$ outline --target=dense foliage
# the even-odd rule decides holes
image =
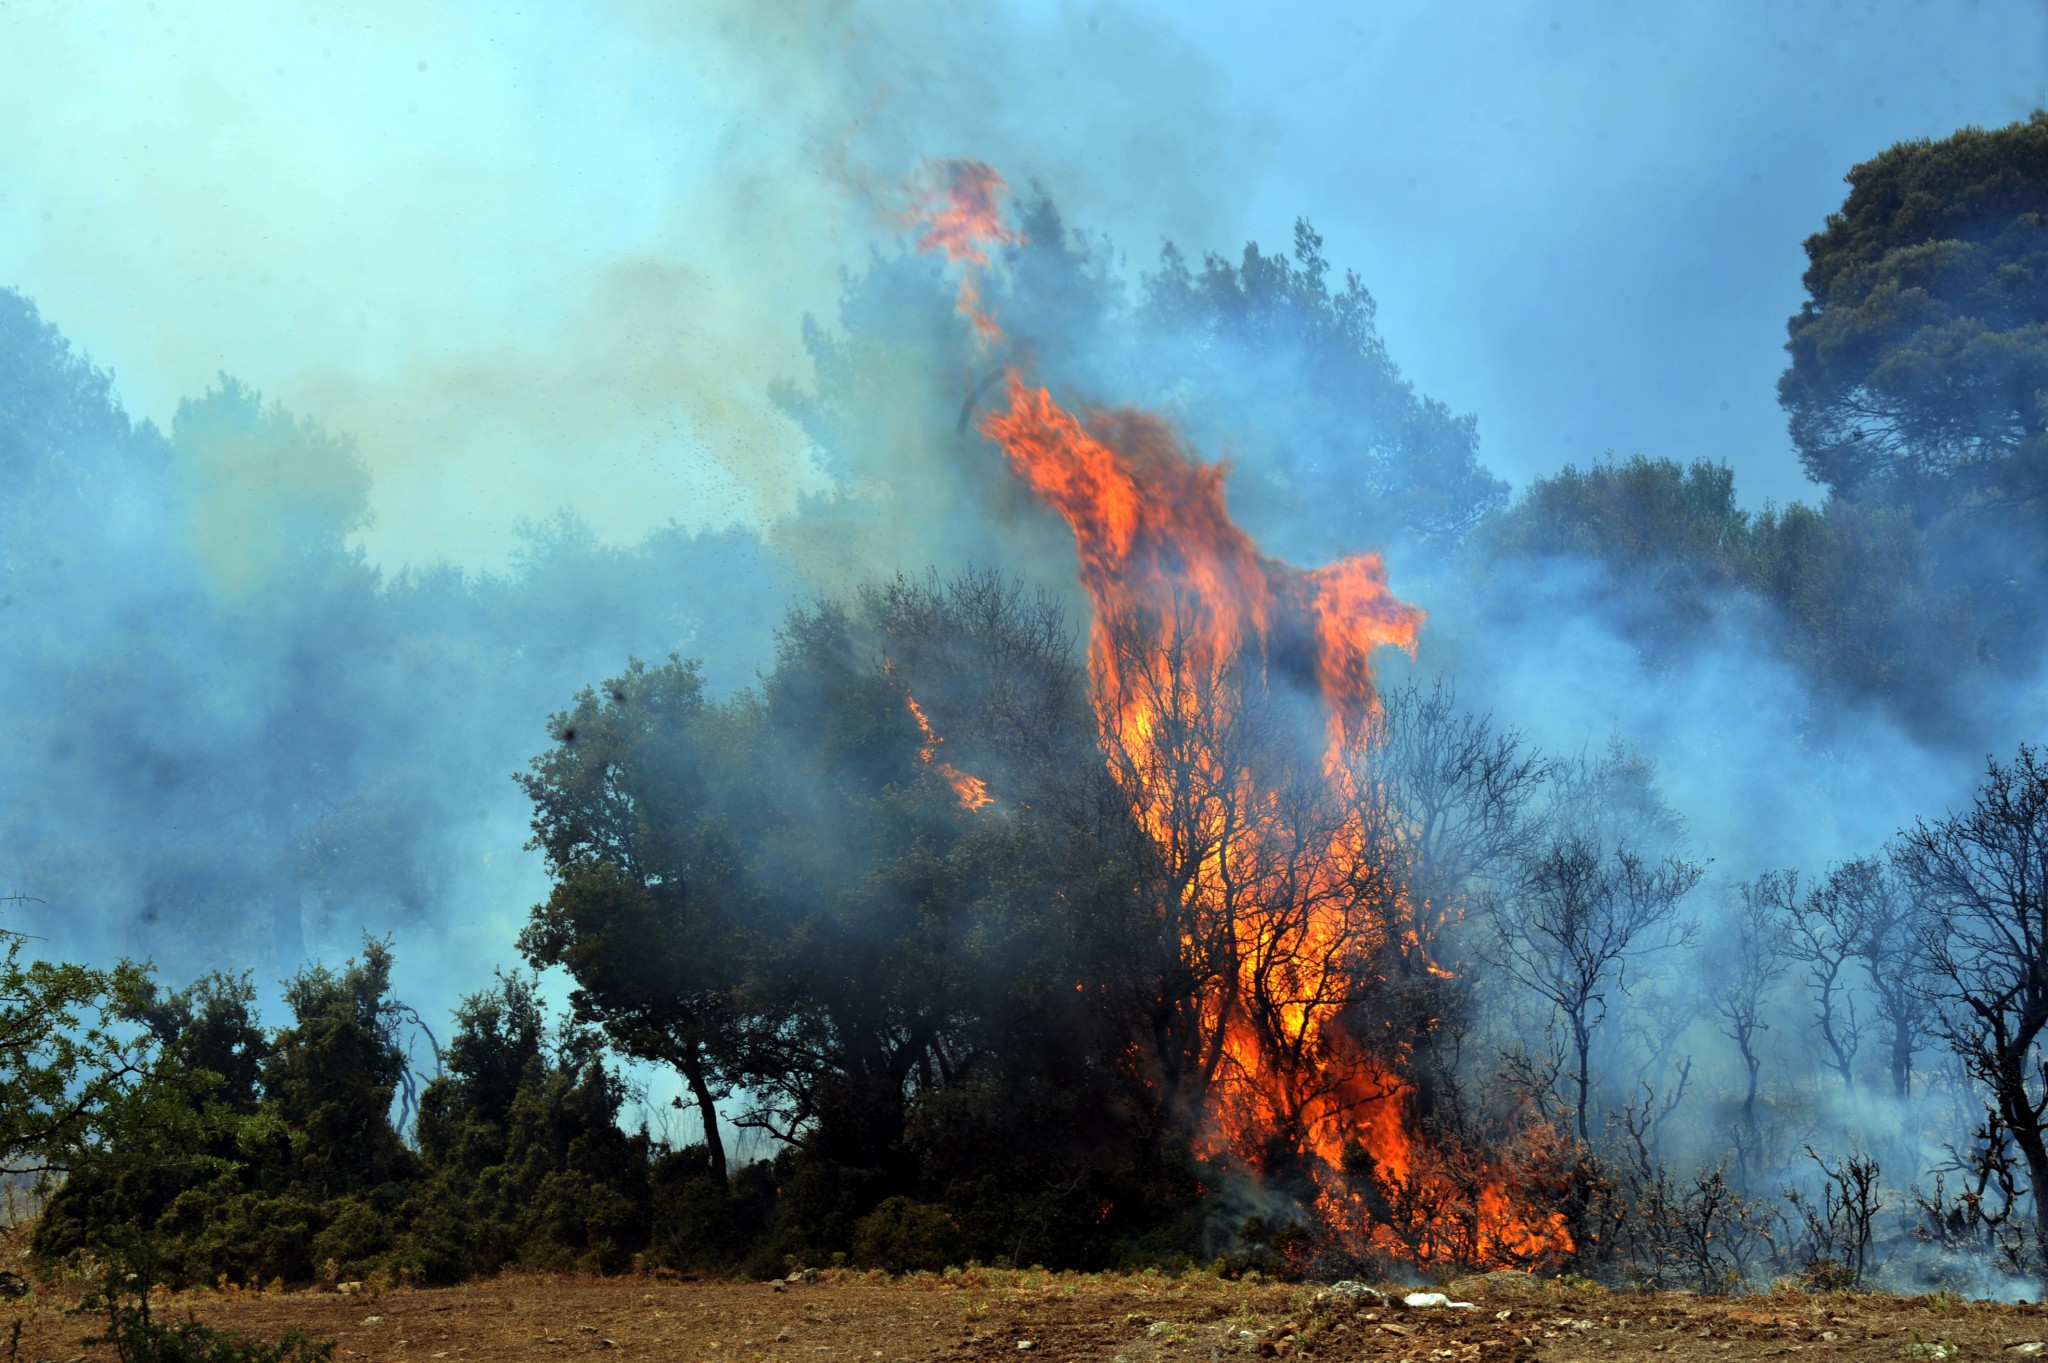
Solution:
[[[2026,667],[2038,662],[2042,587],[2048,580],[2044,519],[2048,514],[2048,113],[2038,112],[2021,123],[1898,144],[1848,173],[1849,198],[1807,244],[1806,303],[1790,323],[1790,357],[1779,391],[1806,470],[1842,501],[1907,508],[1929,537],[1944,581],[1968,592],[1993,650]]]
[[[153,1280],[174,1284],[358,1279],[379,1271],[392,1278],[445,1282],[513,1262],[617,1271],[647,1244],[651,1184],[668,1168],[619,1123],[626,1092],[591,1038],[571,1028],[549,1037],[529,980],[509,976],[463,1004],[439,1076],[421,1093],[415,1143],[405,1142],[393,1120],[395,1095],[413,1079],[402,1033],[410,1014],[389,995],[390,953],[373,941],[339,972],[311,966],[288,982],[289,1026],[265,1030],[254,1015],[247,979],[212,975],[173,995],[154,990],[132,1012],[160,1061],[90,1138],[74,1148],[70,1171],[36,1223],[34,1248],[51,1259],[83,1252],[145,1265]]]
[[[1565,470],[1535,481],[1515,505],[1483,526],[1468,549],[1479,580],[1512,580],[1531,561],[1594,565],[1598,573],[1588,605],[1605,611],[1656,666],[1681,669],[1723,620],[1796,666],[1825,698],[1878,702],[1918,731],[1944,733],[1959,723],[1970,698],[1957,675],[1989,667],[1991,650],[2009,645],[1974,614],[1971,593],[1939,572],[1933,549],[1906,509],[1848,500],[1747,511],[1737,503],[1732,472],[1724,465],[1655,460],[1639,456]]]

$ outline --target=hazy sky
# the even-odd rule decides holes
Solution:
[[[0,273],[115,375],[130,410],[161,422],[223,369],[358,439],[375,478],[366,546],[379,562],[501,562],[515,521],[569,505],[618,539],[671,519],[703,526],[772,514],[816,480],[797,434],[766,401],[772,381],[802,377],[801,318],[831,313],[839,278],[883,238],[875,194],[921,156],[978,156],[1049,190],[1075,224],[1108,230],[1140,270],[1167,236],[1193,251],[1285,244],[1296,214],[1313,217],[1338,268],[1355,268],[1378,297],[1389,349],[1423,390],[1479,417],[1484,457],[1515,482],[1607,449],[1729,460],[1748,501],[1804,493],[1773,398],[1785,318],[1799,303],[1800,242],[1841,199],[1846,169],[1898,139],[2011,121],[2048,102],[2048,6],[2041,0],[1845,3],[1559,3],[860,5],[821,0],[526,5],[266,0],[10,0],[0,8]]]

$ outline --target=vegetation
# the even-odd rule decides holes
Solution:
[[[1265,673],[1247,706],[1212,704],[1219,677],[1169,661],[1147,672],[1158,762],[1100,745],[1081,648],[1057,602],[995,572],[896,580],[789,610],[755,686],[722,686],[677,654],[580,692],[518,780],[550,886],[516,943],[528,966],[567,980],[566,1014],[544,1005],[540,975],[506,974],[460,1004],[446,1042],[393,992],[389,941],[282,982],[283,1022],[265,1024],[252,977],[209,974],[175,991],[135,964],[99,971],[40,960],[14,935],[0,963],[0,1164],[48,1193],[32,1244],[44,1263],[129,1267],[100,1281],[110,1343],[126,1358],[313,1359],[305,1339],[258,1346],[150,1317],[151,1284],[453,1280],[514,1265],[613,1273],[638,1265],[766,1273],[834,1262],[906,1272],[979,1262],[1098,1267],[1216,1263],[1232,1273],[1372,1273],[1405,1256],[1445,1269],[1532,1259],[1593,1279],[1717,1291],[1785,1274],[1815,1286],[2047,1273],[2048,769],[2033,746],[1990,766],[1974,801],[1814,874],[1774,869],[1721,883],[1634,748],[1547,754],[1435,681],[1390,687],[1361,768],[1323,782],[1321,731]],[[1461,570],[1482,610],[1513,611],[1551,565],[1656,668],[1681,669],[1716,630],[1739,629],[1810,683],[1817,743],[1839,708],[1881,706],[1921,738],[1978,737],[1975,685],[2029,675],[2043,578],[2040,262],[2048,119],[1897,148],[1852,173],[1849,201],[1816,238],[1782,395],[1824,503],[1744,511],[1727,467],[1632,457],[1541,478],[1512,504],[1477,459],[1475,430],[1400,380],[1355,277],[1333,291],[1318,237],[1303,223],[1290,255],[1163,262],[1128,300],[1101,255],[1039,203],[1000,302],[1018,335],[1040,307],[1081,337],[1122,325],[1177,339],[1131,369],[1139,387],[1186,367],[1175,411],[1194,430],[1230,439],[1234,387],[1282,365],[1303,378],[1287,451],[1244,443],[1269,508],[1337,484],[1317,532],[1341,541],[1367,522]],[[289,938],[305,901],[428,905],[436,779],[489,756],[413,714],[414,691],[515,677],[529,700],[563,674],[528,667],[514,597],[431,577],[378,585],[343,540],[363,512],[364,476],[349,447],[225,378],[161,435],[121,418],[98,374],[10,294],[0,299],[0,359],[21,400],[0,406],[6,601],[60,619],[78,591],[59,536],[114,554],[80,511],[95,480],[127,477],[279,530],[218,563],[174,558],[133,614],[181,621],[105,670],[93,649],[36,659],[27,728],[38,751],[157,774],[111,799],[109,820],[150,841],[188,790],[200,815],[250,838],[97,865],[77,832],[10,811],[0,835],[73,892],[96,885],[173,916],[222,891]],[[269,649],[247,730],[184,746],[102,722],[147,698],[202,714],[213,647]],[[851,476],[880,397],[853,384],[860,331],[812,338],[819,389],[783,399]],[[1301,1084],[1274,1097],[1265,1149],[1226,1149],[1205,1119],[1251,1047],[1286,1047]],[[563,524],[534,531],[534,571],[587,575],[607,591],[644,573]],[[1313,1150],[1313,1105],[1385,1101],[1409,1145]],[[1525,1253],[1485,1240],[1476,1208],[1511,1197],[1558,1219],[1571,1247]],[[631,1073],[677,1084],[690,1142],[656,1136]],[[882,262],[849,293],[885,329],[909,261]],[[301,478],[284,505],[248,505],[247,467],[280,456]],[[625,653],[563,611],[579,682]],[[1288,1030],[1309,977],[1343,1044]],[[1162,636],[1102,621],[1096,665]],[[1322,936],[1285,934],[1311,894],[1333,902]],[[1251,820],[1271,829],[1222,856],[1214,830]],[[1325,953],[1306,973],[1271,944],[1304,939]],[[1256,811],[1225,772],[1272,776]],[[397,678],[366,679],[341,658],[382,658]],[[1366,1098],[1321,1075],[1385,1077]],[[1189,888],[1228,859],[1213,897]]]

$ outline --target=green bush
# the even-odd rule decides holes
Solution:
[[[937,1271],[963,1261],[964,1242],[959,1228],[947,1208],[898,1196],[887,1199],[857,1223],[854,1232],[854,1263],[863,1267],[887,1269],[892,1272]]]

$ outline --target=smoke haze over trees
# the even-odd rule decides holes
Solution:
[[[150,957],[177,992],[129,973],[28,981],[23,998],[79,998],[131,1028],[78,1034],[118,1082],[26,1143],[70,1151],[37,1245],[51,1256],[97,1247],[110,1224],[146,1227],[185,1281],[393,1272],[436,1281],[519,1262],[617,1271],[633,1262],[937,1266],[964,1256],[1109,1264],[1184,1257],[1327,1268],[1295,1112],[1290,1149],[1219,1152],[1195,1118],[1226,1065],[1223,1019],[1247,1015],[1279,1047],[1289,1001],[1233,990],[1248,923],[1300,908],[1293,884],[1342,884],[1350,908],[1410,905],[1413,940],[1355,929],[1330,1006],[1404,1084],[1430,1175],[1401,1185],[1363,1149],[1343,1155],[1348,1194],[1424,1259],[1430,1226],[1500,1185],[1557,1211],[1587,1272],[1710,1288],[1772,1271],[1866,1276],[1875,1235],[1903,1280],[1995,1288],[2043,1274],[2043,820],[2041,405],[2048,126],[2040,118],[1879,155],[1816,237],[1781,394],[1818,500],[1744,510],[1727,465],[1639,455],[1565,467],[1514,493],[1483,462],[1477,425],[1402,378],[1360,276],[1338,278],[1306,221],[1285,251],[1192,258],[1171,243],[1139,270],[1031,191],[979,303],[1003,322],[993,348],[955,313],[955,280],[934,259],[898,249],[854,274],[771,399],[805,434],[824,482],[784,518],[609,547],[571,516],[528,525],[509,571],[377,570],[354,548],[371,478],[349,439],[223,375],[160,431],[121,412],[110,382],[18,293],[0,293],[0,683],[13,727],[0,777],[0,885],[50,958]],[[1320,731],[1282,677],[1188,750],[1271,773],[1290,839],[1263,849],[1222,920],[1177,919],[1213,823],[1199,755],[1144,809],[1091,713],[1072,543],[1014,481],[975,424],[1009,363],[1078,403],[1158,411],[1193,449],[1231,460],[1230,506],[1272,555],[1315,565],[1372,544],[1431,618],[1415,660],[1391,663],[1370,768],[1339,811],[1304,793]],[[1318,826],[1372,827],[1355,866],[1302,870]],[[1164,855],[1137,826],[1188,829]]]

